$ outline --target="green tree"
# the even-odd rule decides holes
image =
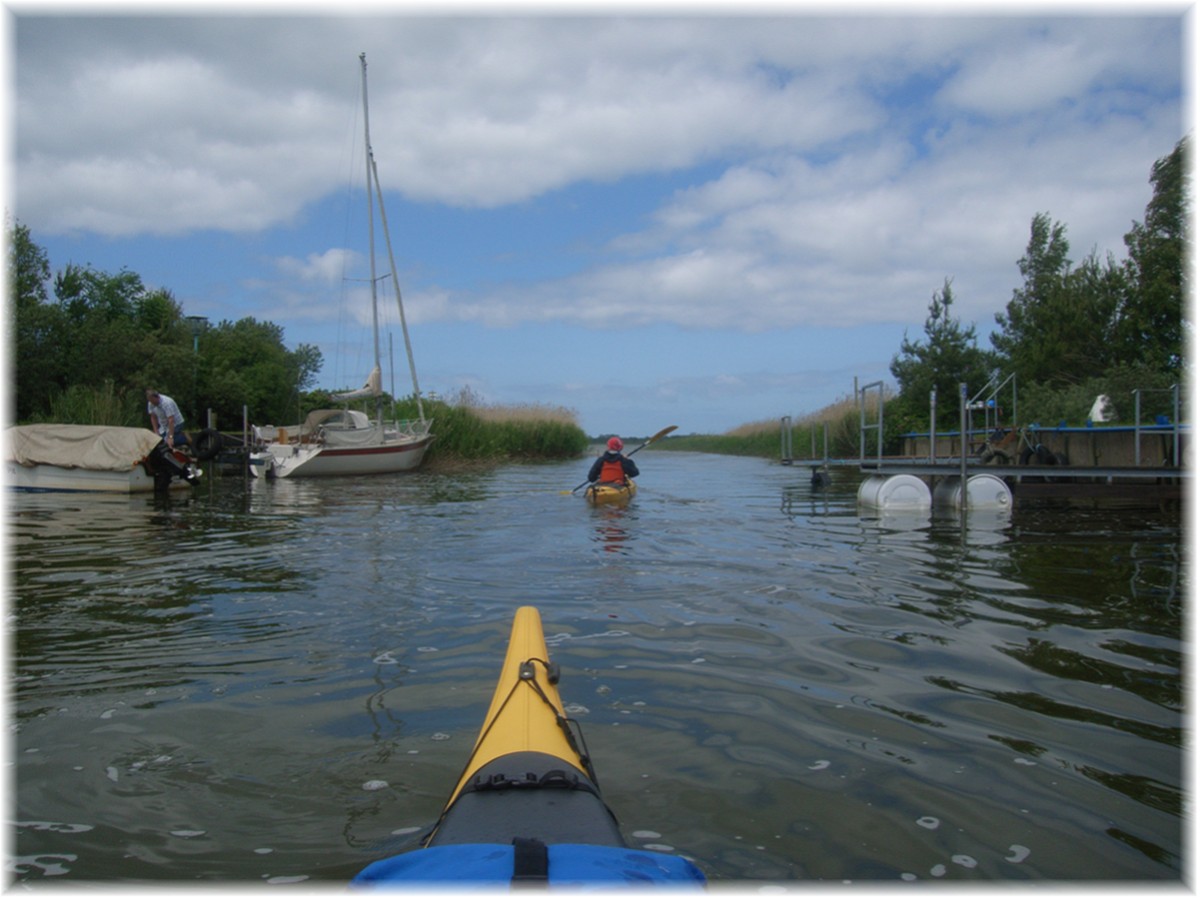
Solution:
[[[322,357],[316,346],[302,345],[295,351],[288,351],[283,342],[283,330],[280,326],[248,317],[235,322],[223,321],[206,332],[203,341],[199,392],[206,405],[216,411],[221,428],[241,422],[243,405],[247,407],[251,420],[259,424],[290,422],[298,416],[299,391],[312,382],[322,363]]]
[[[11,302],[8,306],[7,323],[9,344],[13,352],[10,383],[15,391],[13,411],[18,420],[26,420],[37,410],[46,407],[54,391],[65,388],[62,338],[64,325],[59,309],[49,303],[50,264],[46,252],[33,242],[28,228],[14,222],[8,230],[9,240],[8,275]]]
[[[1022,382],[1054,381],[1064,373],[1061,361],[1065,342],[1070,336],[1062,333],[1066,322],[1067,293],[1065,286],[1071,263],[1065,225],[1051,222],[1048,214],[1040,213],[1033,218],[1025,256],[1017,262],[1024,281],[1022,287],[1015,289],[1004,313],[997,313],[995,319],[1001,330],[991,335],[993,346]]]
[[[1128,289],[1116,313],[1112,339],[1121,358],[1131,363],[1145,363],[1157,370],[1180,374],[1183,365],[1188,328],[1185,317],[1189,244],[1187,226],[1191,204],[1188,183],[1190,144],[1185,137],[1176,146],[1171,154],[1155,163],[1149,179],[1154,188],[1152,199],[1146,208],[1144,224],[1135,223],[1125,238],[1128,255],[1125,265]]]
[[[978,347],[974,325],[964,328],[958,319],[950,315],[954,299],[950,281],[947,277],[941,290],[932,295],[925,327],[926,342],[909,340],[906,332],[900,352],[891,362],[890,369],[899,386],[899,396],[889,410],[889,416],[894,411],[900,420],[899,425],[908,431],[928,428],[930,392],[936,390],[937,422],[957,425],[959,418],[959,384],[966,383],[972,391],[981,388],[988,382],[993,364],[992,355]]]
[[[172,293],[162,288],[148,289],[137,274],[125,269],[115,274],[70,264],[52,277],[47,253],[34,243],[27,228],[14,224],[9,230],[10,329],[14,351],[15,412],[19,421],[62,417],[97,419],[99,409],[105,422],[145,423],[143,389],[152,385],[176,397],[191,425],[200,427],[206,407],[217,410],[222,427],[237,427],[244,403],[258,422],[289,420],[296,413],[298,392],[311,385],[323,362],[318,348],[307,344],[288,352],[280,326],[247,319],[206,330],[194,346],[192,331]]]
[[[28,228],[14,222],[9,229],[9,282],[17,307],[24,307],[47,302],[49,298],[47,286],[51,279],[50,264],[45,250],[33,242]]]
[[[64,336],[68,382],[95,386],[111,379],[119,392],[134,392],[154,383],[184,401],[191,383],[192,362],[190,340],[181,325],[181,311],[167,291],[146,289],[140,276],[124,268],[115,275],[90,268],[69,264],[55,277],[54,292],[66,321]]]
[[[170,292],[164,289],[160,289],[147,292],[136,299],[134,314],[138,327],[142,330],[160,337],[165,336],[173,329],[182,325],[183,311]]]

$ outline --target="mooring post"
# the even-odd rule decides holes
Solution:
[[[932,465],[936,460],[936,410],[937,392],[936,387],[930,390],[930,453],[929,457]]]
[[[960,430],[961,440],[960,477],[964,491],[965,489],[967,474],[967,447],[969,438],[967,432],[967,383],[959,383],[960,401]]]

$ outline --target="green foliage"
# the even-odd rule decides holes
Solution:
[[[1158,370],[1180,373],[1183,366],[1187,333],[1185,322],[1185,298],[1188,294],[1187,261],[1190,251],[1188,232],[1190,202],[1188,174],[1190,170],[1190,144],[1185,137],[1168,157],[1157,161],[1150,174],[1155,194],[1147,206],[1144,223],[1135,223],[1125,238],[1128,255],[1124,271],[1128,288],[1117,311],[1113,331],[1114,351],[1121,360],[1144,363]]]
[[[290,352],[283,344],[283,328],[249,318],[208,328],[194,328],[168,290],[147,288],[138,275],[125,269],[115,274],[69,264],[52,277],[46,252],[32,242],[28,229],[15,223],[9,229],[9,282],[15,302],[10,305],[17,421],[31,420],[146,425],[144,389],[155,386],[178,401],[190,426],[200,426],[206,409],[213,408],[223,428],[241,424],[243,404],[257,421],[287,421],[298,406],[298,392],[312,383],[322,364],[321,352],[309,344]]]
[[[1003,359],[1005,370],[1018,372],[1020,384],[1061,385],[1102,373],[1111,361],[1108,341],[1110,325],[1124,287],[1123,273],[1110,257],[1103,265],[1093,254],[1072,272],[1065,226],[1041,212],[1034,217],[1025,256],[1017,264],[1025,280],[1023,286],[1015,290],[1005,312],[995,315],[1001,330],[992,335],[992,343]]]
[[[144,405],[131,394],[118,394],[112,381],[108,379],[99,388],[78,384],[69,386],[65,391],[55,390],[50,399],[49,409],[45,414],[34,417],[34,421],[57,423],[137,427],[147,427]]]
[[[1034,386],[1024,391],[1020,413],[1021,424],[1037,423],[1049,427],[1065,421],[1068,426],[1084,426],[1097,395],[1106,395],[1111,403],[1112,421],[1128,424],[1135,424],[1135,390],[1141,390],[1142,425],[1152,421],[1156,415],[1173,416],[1171,387],[1179,382],[1170,373],[1156,370],[1143,364],[1115,366],[1103,374],[1085,379],[1077,383],[1057,386],[1047,385]],[[1186,389],[1181,392],[1181,414],[1187,410]]]
[[[949,314],[953,300],[949,278],[930,305],[924,342],[905,339],[890,368],[901,392],[884,406],[884,452],[895,452],[903,432],[928,430],[930,390],[937,389],[937,427],[958,428],[958,384],[965,383],[973,396],[989,383],[993,373],[1016,379],[1020,422],[1084,424],[1097,395],[1109,396],[1117,422],[1134,422],[1134,390],[1143,392],[1143,421],[1171,413],[1170,386],[1184,383],[1187,367],[1186,344],[1191,328],[1184,301],[1188,290],[1189,142],[1186,138],[1152,168],[1153,197],[1146,209],[1145,223],[1135,223],[1125,239],[1129,258],[1119,265],[1110,254],[1102,258],[1094,251],[1073,268],[1065,226],[1041,212],[1033,217],[1026,253],[1017,263],[1023,282],[996,321],[1001,328],[991,336],[994,354],[976,348],[974,327],[964,328]],[[760,433],[672,439],[666,447],[772,456],[778,452],[779,431],[762,427]],[[858,456],[858,414],[831,443],[830,456]],[[796,429],[792,445],[797,457],[811,453],[806,432]]]
[[[1033,217],[1026,253],[1017,264],[1023,279],[1003,313],[995,315],[1000,330],[992,335],[999,371],[1016,376],[1021,420],[1082,423],[1098,394],[1109,395],[1121,421],[1133,421],[1132,390],[1160,390],[1183,379],[1186,366],[1186,343],[1190,328],[1186,315],[1189,196],[1187,174],[1189,143],[1184,138],[1169,156],[1156,162],[1152,170],[1153,197],[1147,206],[1145,223],[1135,223],[1125,238],[1129,258],[1119,265],[1110,253],[1102,259],[1095,251],[1072,268],[1065,226],[1041,212]],[[892,363],[902,393],[894,411],[914,431],[928,426],[928,411],[921,415],[935,367],[933,360],[914,353],[906,338],[902,351],[908,355],[909,370]],[[939,402],[938,422],[957,421],[957,410],[943,410]],[[973,392],[988,382],[982,374],[965,380]]]
[[[50,266],[46,252],[32,241],[28,228],[15,223],[9,229],[8,268],[9,292],[13,302],[7,305],[8,317],[7,325],[13,352],[13,369],[11,383],[15,390],[15,413],[19,419],[26,419],[36,411],[47,407],[53,390],[65,387],[57,382],[62,372],[62,348],[58,341],[62,332],[61,311],[49,303]]]
[[[930,413],[930,393],[936,390],[936,409],[938,422],[959,422],[959,385],[964,383],[978,388],[988,382],[993,364],[991,355],[977,347],[974,325],[965,329],[949,312],[954,301],[950,279],[946,279],[940,294],[934,293],[925,326],[926,342],[912,342],[905,335],[900,354],[894,357],[890,367],[899,387],[899,396],[889,404],[885,421],[896,420],[903,430],[917,430],[928,425]]]
[[[198,357],[197,393],[205,407],[214,409],[219,423],[241,423],[243,405],[247,406],[251,420],[261,423],[281,423],[297,420],[298,391],[313,378],[321,363],[321,354],[314,346],[303,345],[295,351],[288,351],[283,343],[283,329],[277,325],[248,317],[235,322],[224,321],[204,331],[198,342],[201,349]]]

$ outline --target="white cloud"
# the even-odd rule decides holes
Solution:
[[[304,259],[284,257],[276,261],[276,266],[282,274],[302,282],[313,283],[321,287],[335,286],[340,284],[350,270],[361,262],[361,255],[353,251],[340,248],[334,248],[321,253],[308,254]]]
[[[356,53],[365,47],[371,66],[372,136],[386,189],[425,202],[475,208],[519,204],[582,183],[612,182],[649,173],[703,172],[665,201],[648,222],[631,223],[568,275],[453,290],[430,279],[405,292],[412,321],[474,321],[501,328],[528,322],[561,322],[608,328],[657,323],[743,330],[921,320],[930,294],[953,276],[962,318],[987,324],[1011,293],[1031,218],[1044,210],[1067,225],[1076,260],[1094,247],[1121,253],[1121,237],[1149,200],[1148,167],[1179,138],[1179,18],[747,17],[241,18],[82,19],[17,17],[17,216],[39,233],[87,229],[104,235],[185,234],[205,229],[250,234],[298,221],[316,200],[339,191],[360,167]],[[291,287],[271,286],[276,308],[312,320],[328,317],[328,297],[311,289],[339,259],[315,250],[282,263]]]

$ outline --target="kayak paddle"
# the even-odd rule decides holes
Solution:
[[[661,430],[626,455],[631,456],[643,448],[676,430],[679,426],[673,425]],[[573,494],[590,482],[586,480],[570,491],[560,491],[561,495]]]

